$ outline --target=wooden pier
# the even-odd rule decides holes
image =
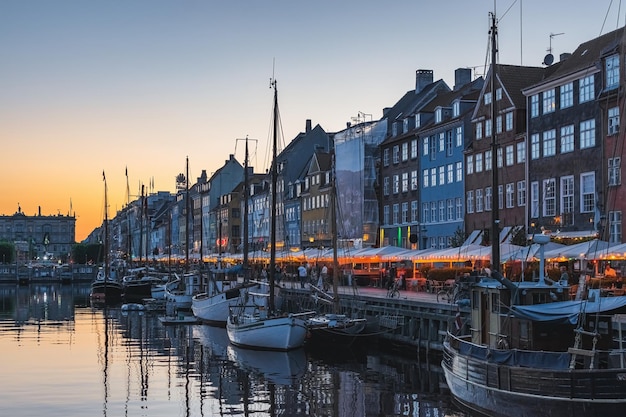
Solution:
[[[459,312],[461,323],[467,323],[469,319],[470,307],[459,307],[455,304],[437,302],[436,294],[423,291],[401,290],[399,298],[388,298],[386,289],[375,287],[353,287],[339,286],[341,312],[352,317],[366,317],[370,324],[368,330],[375,333],[381,338],[394,343],[410,346],[427,353],[440,353],[443,349],[443,340],[450,325],[454,329],[456,316]],[[299,282],[286,282],[283,286],[283,293],[289,308],[301,307],[306,308],[312,308],[315,301],[310,288],[301,288]]]

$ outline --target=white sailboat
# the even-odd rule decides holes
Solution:
[[[304,345],[308,329],[305,319],[312,313],[286,314],[280,314],[275,307],[275,278],[276,250],[277,170],[276,163],[277,141],[279,123],[278,116],[277,80],[273,79],[271,85],[274,90],[273,127],[273,144],[271,174],[271,222],[269,278],[269,287],[267,307],[251,302],[249,296],[240,297],[240,302],[236,307],[232,307],[226,325],[230,342],[234,345],[248,348],[285,351],[295,349]]]

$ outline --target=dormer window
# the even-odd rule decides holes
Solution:
[[[496,91],[496,101],[498,101],[502,99],[502,88],[497,88]]]
[[[422,127],[421,126],[421,116],[420,114],[416,114],[415,117],[415,124],[416,128]]]
[[[619,55],[616,54],[606,58],[605,62],[606,70],[606,88],[611,89],[616,88],[619,84]]]
[[[492,100],[492,94],[491,92],[487,92],[484,94],[483,101],[484,99],[484,104],[487,105],[491,104]]]
[[[409,129],[409,119],[407,118],[406,117],[403,121],[403,133],[407,133]]]
[[[396,137],[398,133],[397,130],[398,130],[397,127],[397,123],[393,123],[392,126],[392,136]]]
[[[460,114],[460,101],[456,101],[453,103],[453,107],[452,109],[454,118],[458,117]]]
[[[435,123],[441,123],[443,118],[442,107],[441,109],[440,107],[435,110]]]

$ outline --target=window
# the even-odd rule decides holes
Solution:
[[[504,186],[500,185],[498,187],[498,205],[499,209],[502,209],[503,207],[503,187]]]
[[[463,213],[462,198],[460,197],[458,197],[455,199],[456,203],[456,217],[458,220],[462,220],[463,218]]]
[[[485,155],[484,158],[485,162],[484,167],[485,171],[489,171],[492,170],[493,166],[492,150],[486,150],[484,154]]]
[[[430,160],[435,160],[436,158],[437,144],[435,138],[435,136],[432,136],[430,142]]]
[[[446,156],[452,156],[453,152],[453,138],[452,131],[450,130],[446,132]]]
[[[531,118],[538,117],[539,115],[539,97],[536,93],[536,95],[531,96],[531,102],[530,106],[531,114]]]
[[[423,155],[428,155],[429,153],[429,137],[424,137],[423,142]]]
[[[452,112],[452,116],[455,118],[459,116],[460,114],[460,100],[459,102],[458,100],[453,103]]]
[[[507,183],[506,186],[506,207],[509,208],[513,208],[515,205],[515,192],[514,183]]]
[[[621,174],[620,169],[621,157],[616,157],[614,158],[608,158],[608,185],[612,186],[621,185]]]
[[[485,137],[491,137],[492,133],[492,120],[490,119],[485,121]]]
[[[417,139],[413,139],[411,140],[411,144],[410,155],[411,159],[414,159],[418,157],[418,141]]]
[[[512,166],[514,163],[514,146],[512,145],[507,145],[505,149],[506,151],[506,165],[508,166]]]
[[[446,183],[445,170],[445,166],[441,166],[438,168],[439,176],[439,185],[443,185]]]
[[[422,223],[429,223],[430,221],[430,215],[429,204],[427,203],[423,203],[422,208]]]
[[[445,138],[445,132],[440,132],[439,135],[439,152],[444,152],[445,150],[445,143],[446,145]]]
[[[440,107],[435,110],[435,123],[441,123],[442,121],[442,116],[443,118],[442,111],[442,107],[441,109]]]
[[[573,216],[574,212],[574,176],[566,176],[561,178],[561,184],[560,188],[561,194],[561,223],[564,225],[572,225],[574,218]]]
[[[539,134],[532,134],[531,137],[531,158],[532,160],[539,159],[540,155],[540,138]]]
[[[395,174],[397,175],[393,175],[393,181],[392,185],[393,189],[393,194],[398,194],[399,192],[400,183],[399,182],[399,175]]]
[[[416,222],[418,221],[418,203],[415,199],[414,201],[411,201],[411,222],[415,223]]]
[[[496,133],[502,133],[502,116],[500,115],[501,116],[497,116],[496,121]]]
[[[556,153],[556,134],[554,129],[544,132],[543,133],[543,157],[554,156]]]
[[[589,148],[595,146],[595,119],[590,119],[580,123],[580,149]]]
[[[429,171],[428,169],[424,169],[423,172],[423,187],[425,188],[429,187]]]
[[[554,89],[550,89],[552,90],[545,91],[543,94],[543,114],[545,114],[550,113],[555,111],[556,104],[555,101],[555,93]]]
[[[411,170],[411,190],[417,190],[418,188],[418,172],[417,170],[413,170],[412,172]]]
[[[408,145],[410,145],[406,142],[405,142],[401,144],[402,148],[402,152],[401,153],[402,161],[407,161],[408,159]]]
[[[403,224],[409,223],[408,222],[408,202],[403,202],[401,208],[401,220]]]
[[[587,102],[593,100],[595,95],[594,88],[594,75],[590,75],[579,80],[579,103]]]
[[[492,209],[492,200],[493,196],[492,195],[492,187],[488,187],[486,188],[485,189],[485,201],[484,203],[485,211],[491,211]]]
[[[393,204],[393,214],[392,212],[393,218],[393,224],[398,224],[399,222],[399,204]]]
[[[434,187],[437,185],[437,177],[436,179],[437,172],[436,168],[431,168],[430,177],[431,175],[431,186]]]
[[[387,148],[386,147],[383,151],[383,165],[386,166],[384,167],[389,166],[389,149]]]
[[[475,190],[476,204],[476,212],[483,212],[484,204],[483,194],[483,190],[481,189],[477,189]]]
[[[561,127],[561,143],[560,152],[563,153],[574,152],[574,125],[568,125]]]
[[[483,134],[482,127],[482,122],[477,122],[475,126],[476,138],[477,140],[482,139]]]
[[[456,128],[456,146],[458,147],[462,147],[463,145],[463,128],[459,126],[459,127]]]
[[[609,243],[621,243],[622,241],[621,211],[610,211],[608,216],[609,226]]]
[[[421,118],[420,114],[416,114],[415,117],[415,124],[416,128],[422,127],[421,126]]]
[[[389,218],[390,212],[388,204],[383,207],[383,222],[385,225],[389,225]]]
[[[473,160],[473,155],[467,155],[466,160],[467,173],[468,175],[473,174],[474,167]]]
[[[531,183],[531,208],[530,217],[533,218],[538,218],[539,216],[539,183],[535,181]]]
[[[498,148],[497,151],[497,166],[498,168],[502,168],[503,166],[503,150],[502,148]]]
[[[521,207],[526,205],[526,182],[523,180],[517,182],[517,205]]]
[[[454,165],[452,164],[448,164],[447,167],[447,183],[449,183],[449,184],[454,182]]]
[[[496,100],[498,101],[502,99],[502,87],[501,89],[500,87],[496,89]]]
[[[404,119],[403,120],[403,133],[407,133],[409,129],[409,120],[410,119],[406,118]]]
[[[388,196],[390,192],[389,185],[390,187],[389,178],[390,177],[384,177],[383,180],[383,195]]]
[[[478,173],[483,171],[483,154],[481,153],[477,153],[475,156],[475,172],[477,172]]]
[[[543,203],[544,201],[542,217],[554,217],[556,214],[556,195],[555,178],[543,180]]]
[[[581,212],[586,213],[594,211],[595,207],[595,173],[591,172],[581,174],[581,184],[580,188],[581,198]]]
[[[521,141],[516,144],[517,152],[517,162],[520,163],[525,163],[526,159],[526,151],[525,142]]]
[[[436,222],[438,221],[437,212],[437,203],[435,202],[431,202],[430,205],[430,210],[431,222],[435,223]]]
[[[445,200],[439,200],[438,204],[439,208],[439,220],[440,222],[444,222],[446,220],[445,213]]]
[[[401,186],[402,188],[402,192],[404,193],[408,192],[409,188],[409,176],[408,172],[403,172],[402,175],[402,182]]]
[[[560,108],[563,109],[573,106],[573,83],[571,82],[560,87]]]
[[[393,147],[393,163],[395,164],[399,163],[399,147],[400,146],[396,145],[394,146]]]
[[[619,71],[620,73],[619,55],[616,54],[609,57],[607,57],[605,61],[606,73],[605,80],[606,78],[606,89],[612,89],[617,88],[619,84]]]
[[[456,162],[456,182],[461,182],[463,179],[463,169],[462,162]]]
[[[467,213],[474,213],[474,196],[473,191],[467,191],[466,197],[467,203],[466,202],[467,208]]]
[[[512,131],[513,129],[513,112],[507,112],[505,115],[505,127],[506,131]]]
[[[485,105],[489,105],[492,101],[492,93],[490,92],[485,92],[484,97],[483,95],[484,103]]]
[[[608,109],[608,134],[610,135],[614,135],[618,133],[619,131],[619,108],[617,107],[611,107],[613,108]]]
[[[447,199],[446,204],[447,202],[447,220],[449,221],[453,221],[454,219],[455,210],[454,209],[455,205],[454,204],[454,199]]]

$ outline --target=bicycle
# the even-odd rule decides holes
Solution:
[[[400,286],[400,281],[397,279],[393,281],[393,282],[389,287],[387,294],[388,299],[389,298],[393,298],[395,297],[399,298],[400,294],[399,290]]]
[[[468,291],[459,283],[455,283],[454,285],[446,289],[443,289],[437,292],[437,302],[457,303],[460,299],[468,298]]]

